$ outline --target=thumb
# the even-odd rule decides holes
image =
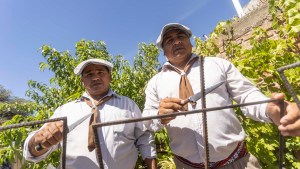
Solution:
[[[269,102],[271,103],[268,103],[266,108],[266,112],[268,115],[276,125],[280,125],[280,108],[278,103],[274,102]],[[270,97],[272,99],[284,99],[284,94],[282,93],[272,93]]]

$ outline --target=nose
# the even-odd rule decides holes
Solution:
[[[95,81],[99,80],[101,77],[98,75],[94,74],[92,77],[92,80]]]
[[[177,45],[182,43],[182,42],[179,38],[175,38],[174,41],[173,46],[174,44]]]

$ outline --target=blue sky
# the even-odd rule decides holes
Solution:
[[[49,80],[53,75],[49,72],[43,72],[39,71],[39,63],[44,61],[38,49],[45,44],[50,45],[60,51],[69,50],[71,53],[75,51],[75,43],[82,39],[98,41],[101,40],[106,43],[109,53],[113,55],[122,55],[131,62],[137,52],[139,43],[154,43],[163,25],[170,22],[179,22],[191,28],[194,36],[200,37],[204,34],[209,35],[213,30],[218,22],[226,20],[238,15],[237,14],[231,0],[125,0],[47,0],[30,0],[26,1],[22,0],[0,0],[0,85],[11,91],[13,96],[26,98],[25,93],[28,88],[27,81],[34,80],[48,84]],[[242,6],[247,4],[250,0],[240,0]],[[161,55],[162,59],[164,62],[164,56]]]

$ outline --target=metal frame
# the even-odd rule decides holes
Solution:
[[[63,121],[63,144],[61,158],[61,168],[64,169],[65,169],[66,155],[66,145],[68,129],[67,124],[67,117],[59,117],[61,118],[56,118],[44,120],[40,120],[31,122],[26,122],[18,124],[9,125],[0,127],[0,132],[6,130],[17,128],[23,127],[36,125],[40,124],[49,123],[47,122]]]
[[[279,99],[269,99],[269,100],[253,102],[246,103],[242,104],[238,104],[227,106],[209,108],[196,110],[188,111],[177,112],[170,114],[165,114],[161,115],[144,117],[140,118],[129,119],[123,120],[119,120],[107,122],[97,123],[92,126],[97,139],[95,139],[96,151],[100,169],[104,169],[103,161],[102,160],[101,150],[97,129],[98,127],[102,127],[107,126],[121,124],[136,122],[144,121],[148,120],[165,118],[170,117],[199,113],[207,112],[212,111],[224,109],[241,107],[253,105],[258,104],[273,102],[276,102],[280,104],[280,114],[282,118],[284,114],[284,100]],[[279,168],[282,169],[282,167],[283,151],[279,151],[281,152],[279,156]],[[280,135],[280,147],[284,148],[284,139],[282,135]]]
[[[258,104],[266,103],[275,102],[279,103],[280,107],[280,116],[283,117],[285,111],[284,100],[273,99],[269,99],[269,100],[253,102],[241,104],[237,104],[228,106],[217,107],[211,108],[206,108],[198,110],[187,111],[177,112],[170,114],[159,115],[155,116],[151,116],[139,118],[122,120],[113,121],[109,122],[97,123],[92,126],[94,131],[95,136],[96,148],[96,153],[99,164],[100,169],[104,169],[102,158],[100,143],[98,133],[97,131],[98,127],[102,127],[107,126],[121,124],[144,121],[155,119],[159,119],[169,117],[199,113],[203,113],[217,110],[247,106]],[[67,117],[62,117],[60,118],[56,118],[52,119],[42,120],[31,122],[27,122],[23,123],[4,126],[0,127],[0,132],[6,130],[17,128],[34,125],[48,123],[48,122],[63,121],[63,143],[61,159],[61,169],[65,169],[66,159],[66,145],[68,129],[67,122]],[[300,102],[295,92],[283,72],[288,69],[293,68],[300,66],[300,62],[298,62],[293,64],[282,67],[277,69],[282,80],[289,93],[291,94],[298,107],[300,108]],[[280,149],[279,160],[279,169],[283,169],[283,160],[284,140],[283,135],[279,134]],[[207,169],[207,164],[205,166]]]

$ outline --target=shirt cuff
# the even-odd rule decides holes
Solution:
[[[157,157],[156,151],[156,147],[154,139],[152,139],[149,143],[149,145],[145,146],[143,146],[140,148],[139,149],[140,152],[143,160],[145,160],[147,158],[152,159]]]
[[[263,121],[264,119],[264,121],[269,123],[273,123],[272,119],[269,117],[266,111],[266,108],[268,103],[263,103],[265,104],[261,104],[260,107],[260,112],[264,112],[265,113],[261,113],[261,117]]]

